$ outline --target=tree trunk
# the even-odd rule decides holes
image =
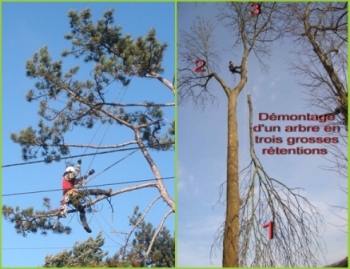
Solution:
[[[172,212],[175,212],[175,203],[170,196],[165,186],[160,173],[154,161],[148,152],[145,146],[142,141],[141,137],[140,136],[140,132],[138,128],[134,128],[135,138],[141,150],[141,151],[149,165],[154,175],[157,180],[157,187],[161,195],[165,202],[169,205],[172,210]]]
[[[234,91],[230,93],[228,100],[228,137],[227,160],[227,196],[226,194],[227,204],[225,226],[223,244],[223,267],[239,267],[239,222],[240,200],[239,193],[238,162],[238,127],[236,117],[237,93]]]

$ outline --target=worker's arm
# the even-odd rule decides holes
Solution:
[[[76,178],[75,184],[82,184],[83,180],[87,179],[89,175],[91,175],[95,172],[94,169],[91,169],[90,171],[83,176],[77,179]]]

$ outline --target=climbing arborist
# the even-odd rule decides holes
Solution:
[[[85,175],[79,178],[76,178],[80,171],[82,161],[78,160],[76,168],[72,166],[68,166],[65,171],[63,175],[62,183],[63,197],[61,201],[60,213],[60,217],[66,217],[67,213],[67,204],[69,203],[73,205],[80,213],[80,219],[84,228],[88,233],[92,232],[88,225],[85,214],[85,209],[83,205],[81,205],[80,200],[86,196],[91,195],[103,195],[110,196],[112,190],[110,189],[106,191],[97,189],[83,190],[78,190],[74,185],[80,185],[88,176],[93,174],[95,171],[92,169]]]
[[[229,61],[229,70],[230,70],[232,74],[237,73],[239,73],[240,75],[241,71],[241,66],[234,66],[233,62],[231,61]]]

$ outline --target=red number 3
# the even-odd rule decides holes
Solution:
[[[253,8],[252,11],[249,11],[249,14],[253,16],[256,16],[260,14],[261,12],[260,8],[260,4],[256,3],[250,3],[249,7],[252,7]]]
[[[197,66],[194,68],[194,72],[202,72],[207,71],[203,68],[206,64],[206,62],[205,61],[200,59],[196,59],[194,62],[194,64]],[[196,64],[199,63],[199,65]]]
[[[273,237],[273,222],[269,222],[261,227],[266,228],[268,228],[268,239],[272,239]]]

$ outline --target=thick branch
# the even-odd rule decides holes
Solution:
[[[73,98],[74,99],[85,105],[95,111],[96,110],[100,111],[109,117],[116,120],[117,122],[126,126],[130,128],[133,128],[132,124],[129,123],[116,116],[111,112],[107,110],[102,108],[102,104],[97,104],[91,103],[85,100],[81,97],[73,92],[67,85],[63,84],[62,83],[61,88],[66,90]]]
[[[115,145],[100,145],[82,144],[46,144],[48,146],[61,146],[79,148],[86,148],[101,149],[118,148],[119,148],[130,145],[135,144],[137,144],[137,141],[133,140],[135,141],[131,141]]]
[[[174,95],[175,93],[175,92],[173,84],[171,83],[166,79],[158,75],[157,73],[153,72],[149,74],[150,79],[151,78],[155,78],[157,79],[167,87],[173,92]]]
[[[136,190],[144,188],[153,187],[157,187],[157,182],[148,182],[150,183],[138,184],[140,185],[131,186],[115,191],[114,191],[109,195],[112,196],[119,195],[119,194]],[[31,221],[35,221],[36,219],[43,218],[49,218],[59,216],[59,211],[57,208],[56,210],[52,210],[52,212],[50,212],[43,214],[31,215],[31,216],[27,218]],[[90,207],[90,206],[95,204],[109,197],[103,195],[103,196],[99,196],[95,199],[88,202],[90,203],[84,205],[84,208]],[[77,211],[76,209],[72,209],[67,212],[68,214],[73,213]]]
[[[306,11],[305,12],[305,16],[303,20],[304,25],[305,29],[305,34],[309,40],[315,52],[324,68],[327,72],[333,84],[333,85],[336,89],[339,96],[341,96],[345,95],[345,90],[343,85],[338,76],[336,71],[334,69],[332,64],[329,60],[324,52],[317,42],[315,36],[311,31],[311,27],[309,22],[308,19],[310,14],[309,5],[308,3]]]
[[[132,103],[128,104],[112,103],[104,103],[102,104],[116,107],[132,107],[136,106],[145,107],[162,107],[175,106],[175,103],[163,103],[159,104],[147,103]]]
[[[209,75],[211,77],[212,76],[216,77],[215,78],[219,83],[225,92],[228,98],[230,94],[230,92],[231,92],[229,87],[226,84],[216,73],[213,73]]]
[[[158,169],[152,158],[149,154],[147,149],[144,145],[140,136],[140,132],[138,128],[134,128],[135,137],[142,152],[151,169],[157,180],[157,187],[162,197],[167,204],[171,207],[173,212],[175,212],[175,204],[173,200],[170,197],[164,185],[162,178]]]

